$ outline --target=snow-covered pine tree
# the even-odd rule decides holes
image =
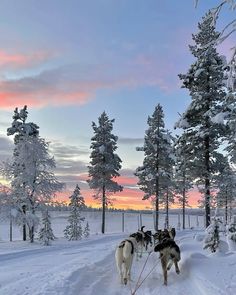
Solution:
[[[85,206],[85,202],[83,197],[80,192],[80,188],[77,184],[76,187],[73,193],[70,197],[70,201],[69,205],[70,209],[70,214],[68,219],[69,225],[65,228],[64,233],[65,237],[69,240],[78,240],[82,238],[83,232],[81,222],[85,220],[84,219],[81,215],[81,211]]]
[[[192,100],[191,104],[183,115],[181,120],[187,123],[185,129],[187,129],[187,141],[190,145],[189,154],[192,155],[191,161],[193,164],[192,174],[198,179],[198,184],[204,187],[204,204],[205,208],[206,228],[210,223],[211,182],[212,175],[218,171],[215,171],[218,155],[217,151],[220,144],[220,139],[224,134],[225,130],[221,115],[222,104],[226,97],[223,79],[224,74],[223,69],[224,64],[222,59],[216,51],[216,46],[215,42],[219,36],[214,27],[214,16],[210,10],[203,18],[201,23],[198,24],[199,32],[192,37],[196,45],[190,45],[190,50],[196,59],[195,63],[191,67],[186,75],[179,75],[181,80],[183,80],[183,87],[189,89]],[[214,168],[211,164],[214,163]]]
[[[228,143],[225,149],[227,153],[230,163],[236,164],[236,89],[235,87],[235,92],[231,91],[227,94],[227,98],[224,105],[227,115],[225,116],[227,127],[228,127],[226,136],[227,142]],[[236,78],[236,71],[235,73],[235,80]],[[236,65],[236,61],[235,59],[235,63]]]
[[[235,8],[236,10],[236,0],[222,0],[219,6],[217,7],[220,7],[226,3],[229,4],[230,9],[234,10]],[[196,7],[198,6],[199,0],[194,0],[195,6]],[[219,1],[216,2],[219,3]]]
[[[231,58],[228,63],[226,67],[225,68],[225,77],[227,81],[227,87],[229,91],[230,92],[236,94],[236,44],[235,47],[231,50],[235,50],[234,51]]]
[[[15,147],[12,160],[11,162],[6,162],[2,172],[5,177],[11,181],[12,201],[18,212],[17,218],[20,225],[27,225],[28,227],[30,240],[33,243],[35,230],[39,222],[39,220],[35,213],[38,206],[49,202],[55,195],[55,193],[63,188],[64,184],[57,181],[52,171],[55,167],[55,162],[54,158],[50,156],[48,151],[49,145],[44,139],[39,137],[38,126],[33,123],[25,123],[27,116],[27,109],[25,106],[20,112],[16,109],[14,113],[12,127],[8,129],[8,135],[15,135]],[[24,232],[23,240],[26,240],[26,233]]]
[[[88,238],[90,234],[90,229],[88,221],[87,222],[83,232],[83,236],[86,238]]]
[[[38,234],[38,238],[41,243],[46,246],[50,245],[52,240],[55,240],[55,235],[54,237],[53,231],[51,225],[51,217],[48,211],[48,209],[45,209],[42,213],[42,226]]]
[[[91,159],[89,168],[89,178],[88,183],[90,188],[96,191],[94,198],[102,202],[102,233],[105,233],[105,212],[106,208],[110,201],[107,193],[114,193],[118,191],[122,191],[123,187],[113,180],[115,178],[121,175],[117,172],[121,169],[121,160],[115,152],[117,148],[117,143],[118,137],[112,134],[114,119],[110,120],[106,113],[104,111],[98,119],[98,126],[93,121],[92,126],[95,135],[91,138],[91,142],[92,142],[90,147],[92,150],[90,157]]]
[[[228,229],[228,238],[236,243],[236,216],[233,216],[233,221],[229,224]]]
[[[13,157],[17,157],[18,155],[17,154],[16,147],[19,142],[23,140],[24,135],[33,136],[37,136],[39,133],[38,129],[40,128],[35,124],[31,122],[26,122],[27,117],[28,115],[27,106],[25,105],[20,111],[16,108],[15,108],[13,116],[13,121],[11,126],[7,130],[7,135],[9,136],[14,135],[14,140],[15,148],[13,153]],[[26,238],[26,224],[24,220],[25,220],[26,210],[26,206],[23,201],[21,211],[22,212],[19,216],[23,223],[22,225],[23,231],[23,239],[25,242]]]
[[[175,163],[174,146],[174,138],[168,130],[166,130],[166,151],[168,156],[164,159],[163,164],[163,168],[161,168],[160,173],[162,174],[163,178],[161,182],[161,190],[162,198],[160,199],[160,203],[164,208],[166,214],[165,219],[165,228],[169,228],[169,211],[170,205],[174,203],[175,201],[175,192],[176,188],[174,178],[174,167]]]
[[[174,178],[175,182],[177,199],[178,199],[180,204],[181,204],[182,210],[182,228],[185,229],[185,222],[186,208],[188,205],[188,192],[193,186],[192,184],[193,180],[191,174],[192,164],[189,158],[189,154],[187,141],[185,137],[188,135],[184,132],[180,137],[178,136],[175,142],[175,154],[176,158],[175,165],[175,171]]]
[[[158,230],[159,224],[159,212],[160,204],[164,202],[164,196],[171,187],[172,185],[172,171],[174,163],[173,154],[172,142],[172,138],[168,131],[165,128],[164,119],[164,115],[162,107],[159,103],[155,108],[153,115],[148,117],[147,122],[149,126],[145,133],[144,146],[136,149],[139,151],[144,151],[144,156],[143,165],[137,168],[135,174],[139,179],[138,184],[141,190],[145,192],[143,199],[153,198],[155,206],[155,211],[156,215],[155,222],[155,230]]]
[[[225,213],[225,225],[229,223],[228,222],[231,218],[233,205],[236,200],[235,195],[236,197],[236,177],[235,173],[229,163],[227,158],[223,156],[221,157],[225,160],[222,164],[222,168],[220,172],[215,178],[216,178],[217,186],[218,190],[216,196],[217,207],[219,208],[223,208]]]
[[[222,223],[222,222],[218,217],[214,217],[212,218],[212,222],[206,229],[206,236],[204,240],[204,247],[202,248],[206,249],[209,248],[212,253],[216,252],[216,251],[219,247],[220,237],[219,232],[220,234],[220,227]]]

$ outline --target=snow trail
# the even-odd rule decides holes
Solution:
[[[131,295],[129,286],[121,285],[115,263],[115,248],[126,235],[122,234],[110,234],[108,235],[95,235],[85,240],[69,242],[64,239],[55,240],[52,246],[45,247],[38,244],[30,245],[23,242],[11,243],[0,243],[0,294],[9,295],[121,295]],[[236,252],[232,251],[225,253],[211,254],[207,251],[202,249],[202,242],[195,238],[197,231],[185,231],[177,233],[177,242],[181,249],[180,274],[176,274],[173,266],[168,273],[168,286],[163,286],[163,276],[158,253],[151,253],[140,281],[144,278],[154,265],[158,264],[134,295],[184,295],[188,294],[195,295],[232,295],[236,293],[236,266],[235,262]],[[131,286],[133,291],[148,254],[144,253],[143,257],[137,261],[134,259],[131,275],[132,277]]]

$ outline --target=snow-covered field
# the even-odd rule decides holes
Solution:
[[[154,219],[152,214],[142,213],[143,214],[135,213],[131,213],[125,212],[123,217],[121,212],[106,212],[106,224],[105,229],[106,233],[119,233],[123,231],[127,233],[137,231],[137,229],[141,227],[141,224],[146,226],[146,229],[154,229]],[[56,237],[63,237],[64,235],[63,231],[67,225],[68,219],[69,211],[53,211],[50,212],[53,231]],[[89,222],[90,230],[92,234],[101,233],[101,212],[95,211],[87,211],[85,212],[81,212],[81,216],[85,218],[85,224],[87,220]],[[204,215],[195,215],[191,214],[186,216],[186,228],[194,227],[195,228],[204,228]],[[2,217],[2,219],[0,214],[0,241],[9,241],[10,237],[10,222]],[[13,224],[12,231],[13,241],[21,240],[22,236],[21,229],[17,226]],[[177,227],[178,221],[178,214],[169,214],[169,224],[172,226]],[[165,214],[160,214],[159,222],[162,229],[164,226],[165,218]],[[182,227],[182,214],[179,215],[180,220],[180,224]],[[124,227],[123,229],[122,222],[124,222]]]
[[[0,294],[9,295],[102,295],[122,295],[131,294],[130,287],[133,290],[148,255],[146,252],[139,261],[134,260],[132,271],[132,281],[130,285],[124,286],[120,284],[115,265],[114,252],[116,247],[123,238],[127,236],[129,232],[126,228],[126,233],[116,232],[103,235],[94,233],[87,239],[70,242],[63,238],[59,238],[53,242],[51,246],[42,246],[36,241],[33,245],[28,242],[18,241],[9,242],[0,240]],[[150,253],[142,278],[156,265],[155,269],[147,278],[135,294],[146,295],[230,295],[236,294],[236,250],[229,250],[226,238],[222,235],[221,251],[213,254],[203,248],[203,241],[204,232],[200,227],[177,232],[176,240],[181,250],[181,260],[179,264],[181,273],[177,276],[173,267],[168,274],[168,286],[163,286],[163,278],[158,254]]]

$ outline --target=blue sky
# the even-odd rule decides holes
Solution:
[[[118,153],[123,161],[122,175],[131,182],[133,170],[142,163],[142,155],[135,151],[135,147],[142,144],[148,115],[152,114],[156,105],[160,103],[163,107],[165,114],[166,127],[171,130],[179,115],[184,111],[190,100],[187,91],[180,88],[179,73],[185,73],[193,60],[187,45],[191,43],[191,34],[197,31],[197,23],[208,9],[216,6],[219,2],[214,0],[200,1],[196,9],[193,0],[89,0],[84,1],[76,0],[65,1],[59,0],[46,0],[36,1],[28,0],[16,1],[7,0],[1,1],[0,18],[0,146],[2,150],[1,159],[5,159],[9,153],[9,140],[6,136],[6,128],[11,124],[14,107],[22,108],[27,103],[29,112],[29,120],[40,125],[40,134],[49,141],[58,164],[57,174],[61,180],[67,182],[67,196],[77,183],[90,195],[83,181],[89,160],[89,149],[92,133],[91,122],[96,120],[105,109],[110,118],[115,118],[114,132],[120,139]],[[222,11],[218,24],[220,29],[236,15],[226,5]],[[235,43],[235,34],[218,49],[229,57],[231,48]]]

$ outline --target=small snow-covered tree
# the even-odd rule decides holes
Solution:
[[[90,234],[90,229],[88,221],[87,222],[83,232],[83,236],[86,238],[88,238]]]
[[[228,230],[228,238],[236,243],[236,216],[233,216],[233,221],[229,224],[228,228],[227,232]]]
[[[69,240],[78,240],[82,238],[83,232],[81,222],[85,220],[84,219],[81,215],[81,211],[85,206],[84,198],[83,197],[80,192],[80,188],[77,184],[76,187],[73,193],[70,197],[70,201],[69,205],[70,209],[70,214],[68,219],[69,225],[65,228],[64,233],[65,237]]]
[[[167,210],[170,199],[170,193],[172,186],[172,177],[174,161],[173,155],[172,138],[169,132],[165,128],[163,108],[159,103],[155,108],[153,115],[149,117],[147,122],[149,126],[145,133],[144,146],[136,149],[139,151],[144,151],[144,156],[143,165],[137,168],[135,174],[139,179],[138,184],[141,190],[145,193],[143,199],[153,198],[156,216],[155,221],[155,229],[158,230],[159,222],[159,212],[160,204],[166,202]]]
[[[38,126],[33,123],[25,123],[27,116],[27,111],[25,106],[20,112],[16,109],[13,116],[14,120],[11,128],[8,129],[8,135],[12,135],[15,134],[15,146],[12,161],[6,162],[2,170],[2,174],[11,182],[11,191],[12,203],[18,212],[17,217],[19,225],[27,225],[29,233],[30,241],[33,242],[35,230],[39,222],[39,220],[35,213],[38,206],[50,202],[55,195],[55,193],[63,188],[64,184],[58,182],[52,170],[55,168],[55,159],[49,155],[49,145],[43,138],[39,137]],[[22,240],[26,239],[25,232]]]
[[[108,194],[115,193],[123,190],[123,187],[113,180],[120,175],[118,172],[121,168],[121,160],[115,152],[117,148],[117,143],[118,137],[112,134],[114,119],[110,120],[106,113],[104,111],[98,119],[98,126],[93,121],[92,126],[95,135],[91,139],[91,147],[92,151],[90,157],[91,159],[89,168],[89,178],[88,183],[90,188],[96,191],[94,198],[102,202],[102,233],[106,232],[105,231],[105,212],[106,208],[110,201]]]
[[[212,222],[206,229],[206,236],[204,240],[204,249],[208,249],[209,248],[211,252],[216,252],[216,251],[219,247],[220,237],[219,232],[220,234],[220,227],[222,223],[222,222],[218,217],[214,217],[212,218]]]
[[[219,174],[215,176],[218,190],[217,189],[216,199],[217,207],[219,208],[223,208],[225,213],[225,225],[228,224],[228,220],[232,219],[231,218],[232,211],[233,205],[236,199],[235,197],[236,193],[236,177],[235,172],[230,165],[227,158],[222,156],[224,160],[222,164],[222,169],[221,169]]]
[[[38,236],[39,240],[42,244],[46,246],[50,245],[52,240],[55,240],[55,235],[54,237],[53,231],[51,225],[51,217],[48,211],[48,209],[47,209],[43,211],[42,216],[42,226],[40,230],[39,231]]]
[[[210,10],[203,18],[199,25],[199,32],[192,37],[196,45],[190,45],[190,49],[196,60],[189,70],[186,75],[179,75],[181,80],[183,80],[183,87],[189,89],[192,100],[190,105],[183,115],[181,120],[187,122],[187,126],[182,128],[188,131],[186,139],[189,144],[189,155],[191,155],[191,161],[193,165],[192,169],[192,173],[198,181],[199,186],[204,187],[204,204],[205,208],[206,228],[210,223],[211,190],[212,186],[211,180],[214,173],[217,173],[218,149],[220,145],[220,139],[225,135],[225,127],[221,113],[223,110],[223,103],[226,98],[226,94],[224,84],[224,63],[222,59],[216,51],[216,45],[215,41],[219,38],[220,33],[215,30],[214,14]]]

